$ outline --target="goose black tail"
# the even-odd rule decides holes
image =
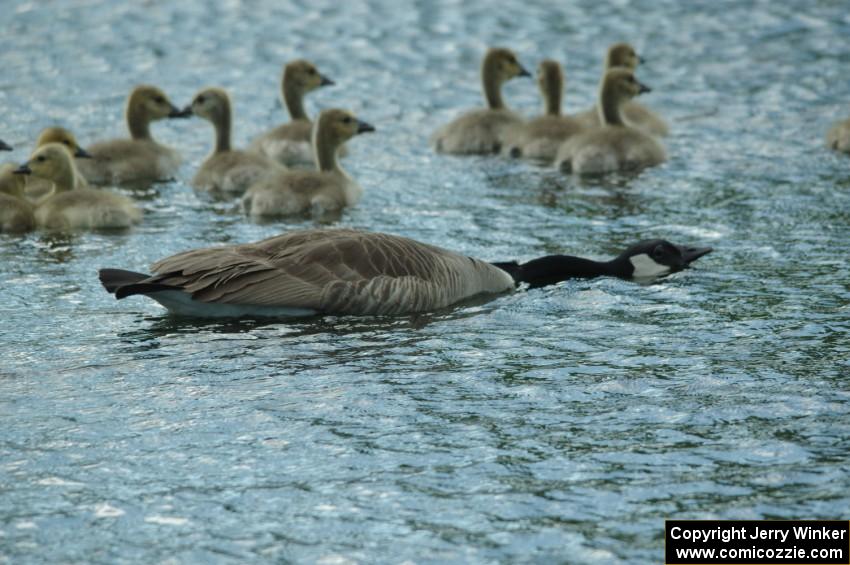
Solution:
[[[150,278],[150,275],[119,269],[111,269],[108,268],[99,270],[99,278],[101,283],[108,292],[115,295],[117,300],[133,295],[174,289],[174,287],[158,283],[142,282]]]

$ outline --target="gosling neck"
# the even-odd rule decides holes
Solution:
[[[213,124],[215,128],[216,136],[215,153],[219,153],[229,151],[231,147],[232,113],[231,105],[229,100],[223,98],[222,104],[214,116]]]
[[[521,264],[515,262],[499,263],[494,263],[495,266],[509,273],[517,284],[526,283],[531,287],[539,287],[554,284],[566,280],[580,278],[584,279],[602,276],[613,276],[623,278],[630,278],[632,273],[628,266],[617,260],[602,262],[578,257],[563,255],[549,255]]]
[[[78,184],[78,175],[73,163],[70,159],[67,162],[61,163],[53,176],[49,179],[54,185],[54,193],[64,192],[73,190]]]
[[[309,120],[304,109],[303,100],[303,93],[299,87],[292,82],[287,80],[285,75],[282,84],[282,91],[284,102],[292,120]]]
[[[144,108],[131,103],[127,106],[126,115],[127,124],[132,139],[141,140],[150,140],[151,138],[149,127],[150,121],[149,117]]]
[[[620,111],[620,106],[622,102],[622,98],[615,90],[615,85],[603,80],[599,95],[598,110],[600,119],[603,125],[609,125],[620,126],[624,125]]]
[[[336,172],[343,173],[338,161],[337,154],[340,143],[327,128],[319,127],[323,124],[318,120],[313,126],[312,135],[312,144],[315,157],[315,163],[319,171],[328,172]]]
[[[499,110],[505,108],[501,93],[502,82],[499,77],[495,62],[485,59],[482,68],[482,82],[484,94],[486,100],[489,108],[493,110]]]
[[[561,113],[561,105],[563,93],[563,81],[558,77],[548,77],[541,87],[542,94],[545,105],[545,114],[558,117]]]

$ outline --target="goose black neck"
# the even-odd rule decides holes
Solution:
[[[549,255],[521,264],[515,262],[501,263],[494,263],[494,265],[510,274],[517,284],[526,283],[532,287],[539,287],[558,283],[565,280],[581,278],[585,279],[603,276],[612,276],[626,278],[631,277],[631,272],[627,266],[616,260],[605,262],[601,262],[573,256],[561,255]]]

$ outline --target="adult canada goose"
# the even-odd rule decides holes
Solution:
[[[124,196],[103,190],[77,187],[77,173],[73,158],[64,145],[50,143],[36,150],[27,162],[14,171],[18,174],[33,175],[47,180],[53,183],[54,191],[36,206],[35,218],[37,225],[50,229],[81,229],[126,228],[140,221],[141,213],[133,201]]]
[[[622,109],[622,115],[626,123],[643,130],[648,133],[655,136],[665,136],[669,134],[669,128],[664,120],[646,107],[635,101],[627,101]],[[640,63],[645,62],[629,43],[616,43],[607,50],[602,79],[608,71],[614,68],[624,68],[634,71]],[[585,127],[599,127],[602,123],[598,109],[594,107],[577,114],[575,117],[580,120]]]
[[[850,153],[850,119],[837,122],[829,129],[826,138],[827,146],[834,150],[845,153]]]
[[[603,126],[599,128],[589,129],[570,138],[560,147],[556,159],[556,164],[560,169],[580,174],[597,174],[625,170],[637,170],[659,164],[666,159],[665,150],[657,139],[634,127],[625,124],[620,110],[623,103],[638,94],[650,91],[648,87],[639,82],[631,71],[624,68],[615,68],[607,73],[600,89],[598,109]]]
[[[260,136],[250,144],[248,150],[264,155],[285,165],[300,166],[310,166],[314,161],[311,142],[312,123],[304,110],[304,96],[316,89],[334,84],[334,82],[320,72],[311,62],[301,59],[290,62],[284,67],[281,84],[282,99],[289,113],[291,121],[276,127]]]
[[[50,143],[58,143],[66,147],[76,159],[90,159],[91,155],[79,145],[74,135],[68,129],[53,126],[42,130],[36,142],[36,149]],[[38,202],[52,191],[54,184],[44,179],[29,176],[20,178],[25,178],[26,187],[25,192],[26,197],[32,201]],[[77,174],[75,188],[88,186],[87,181],[81,174]]]
[[[0,166],[0,232],[9,233],[18,233],[32,230],[35,226],[34,207],[26,198],[24,192],[26,183],[23,177],[14,174],[15,164],[7,163]]]
[[[508,150],[509,155],[544,160],[551,162],[555,157],[559,147],[565,140],[584,129],[583,124],[577,118],[561,115],[561,103],[564,85],[564,77],[560,64],[553,60],[544,60],[538,66],[538,84],[544,103],[544,114],[521,125],[517,130],[516,139]]]
[[[13,147],[1,140],[0,141],[0,151],[12,151]]]
[[[187,116],[172,104],[162,90],[154,86],[142,85],[132,89],[127,101],[125,115],[131,138],[106,141],[89,146],[88,151],[93,158],[78,163],[81,172],[88,181],[97,184],[119,183],[137,181],[154,181],[172,178],[182,159],[176,151],[158,143],[152,137],[150,131],[151,122],[167,118],[179,118]]]
[[[431,138],[431,142],[437,152],[455,154],[482,154],[499,153],[511,130],[522,123],[521,117],[509,110],[502,101],[501,88],[504,83],[517,76],[531,76],[529,72],[523,68],[512,51],[502,48],[491,48],[484,57],[481,69],[483,89],[488,108],[469,111],[436,131]]]
[[[338,109],[330,109],[322,112],[313,127],[312,140],[315,156],[316,170],[291,170],[265,176],[249,188],[242,200],[243,211],[254,217],[287,216],[309,212],[318,215],[355,204],[362,194],[362,189],[340,166],[337,155],[339,147],[347,140],[358,134],[374,131],[374,126],[359,120],[352,113]]]
[[[205,317],[261,316],[290,317],[320,314],[395,315],[439,309],[481,294],[494,294],[509,291],[521,283],[540,286],[578,277],[615,276],[624,278],[655,277],[682,269],[712,249],[708,248],[684,248],[662,240],[645,241],[632,246],[611,262],[599,262],[571,256],[552,255],[524,263],[490,263],[400,236],[344,229],[298,231],[247,244],[191,250],[161,260],[151,265],[152,275],[116,269],[101,269],[99,275],[102,285],[119,299],[138,294],[149,296],[175,314]]]
[[[265,175],[276,170],[284,170],[281,166],[264,156],[231,148],[232,111],[229,96],[222,88],[207,88],[196,94],[191,104],[184,110],[185,114],[199,116],[211,122],[215,129],[215,143],[213,151],[200,167],[193,180],[193,186],[197,189],[221,195],[242,195],[249,186]]]

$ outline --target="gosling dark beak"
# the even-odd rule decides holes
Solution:
[[[531,77],[532,75],[528,70],[521,66],[519,68],[519,72],[517,76],[522,77]]]
[[[85,158],[89,159],[94,157],[89,153],[81,147],[78,147],[74,154],[74,157],[79,158]]]
[[[374,127],[370,124],[364,121],[358,120],[357,125],[357,133],[360,134],[368,132],[372,132],[376,131]]]
[[[191,106],[187,106],[187,107],[181,110],[174,106],[173,105],[169,114],[168,113],[168,118],[187,118],[192,115]]]
[[[652,89],[646,85],[642,83],[639,82],[638,85],[639,85],[639,89],[638,94],[648,93],[652,91]]]
[[[29,168],[27,163],[21,164],[18,168],[13,171],[13,174],[23,174],[27,175],[32,173],[31,169]]]
[[[320,87],[329,86],[335,85],[335,82],[326,76],[320,74]]]
[[[678,246],[682,254],[684,265],[687,266],[701,257],[713,251],[712,247],[696,247]]]
[[[13,147],[4,142],[5,141],[0,140],[0,150],[5,151],[12,151]]]
[[[641,56],[637,56],[638,62],[640,64],[644,64],[646,63],[646,59],[645,58]]]

